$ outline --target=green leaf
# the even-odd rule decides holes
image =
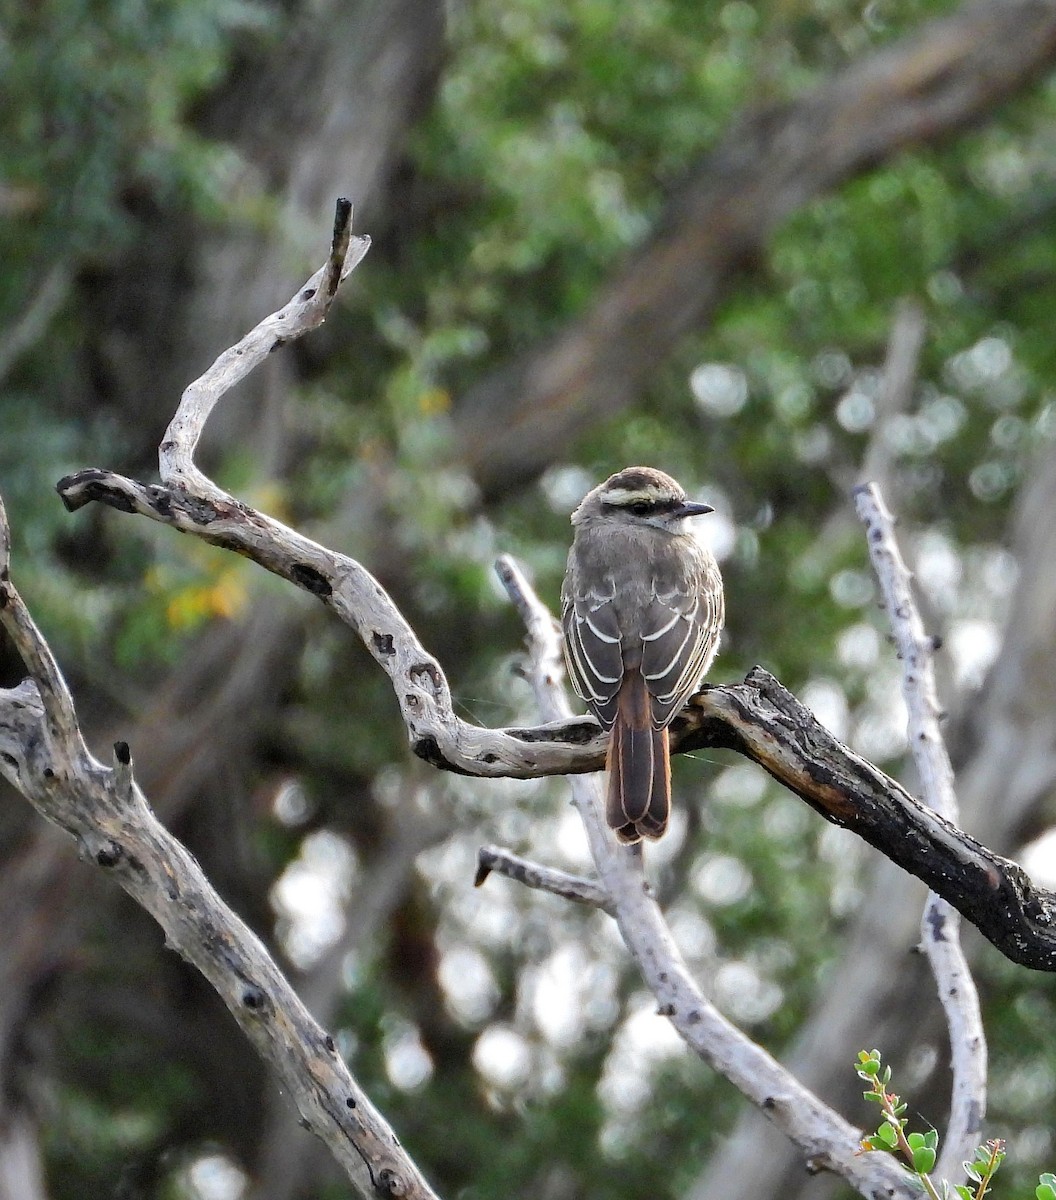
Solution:
[[[879,1141],[889,1148],[893,1148],[897,1145],[898,1139],[896,1129],[889,1124],[885,1123],[879,1126],[874,1136]]]
[[[922,1145],[912,1151],[912,1168],[919,1174],[927,1174],[935,1167],[936,1153],[934,1149]]]

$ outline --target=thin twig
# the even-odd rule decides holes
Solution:
[[[724,1018],[702,992],[689,972],[644,876],[641,846],[618,846],[601,817],[601,790],[596,778],[570,777],[574,805],[584,822],[591,853],[605,892],[611,899],[615,917],[623,939],[657,1001],[657,1013],[668,1018],[690,1048],[723,1075],[800,1147],[811,1170],[832,1170],[862,1194],[909,1198],[917,1193],[907,1173],[891,1159],[856,1154],[862,1134],[800,1084],[776,1060]],[[554,721],[568,714],[568,702],[559,675],[549,666],[560,657],[556,624],[512,559],[503,559],[499,573],[519,612],[528,618],[530,663],[544,718]]]
[[[262,321],[239,342],[219,355],[205,373],[186,388],[159,449],[159,467],[162,484],[192,493],[198,499],[224,504],[231,498],[203,474],[194,464],[194,453],[207,421],[216,404],[275,350],[323,324],[340,283],[362,260],[371,246],[369,236],[351,236],[352,202],[342,199],[337,202],[331,250],[326,261],[284,307]]]
[[[473,886],[482,886],[491,872],[497,872],[530,888],[546,891],[569,900],[612,913],[612,905],[603,888],[595,881],[536,863],[497,846],[483,846],[478,851],[478,867]]]
[[[896,307],[888,342],[881,377],[880,391],[876,401],[876,419],[871,430],[869,442],[857,480],[888,481],[891,469],[894,449],[891,432],[895,419],[908,411],[913,397],[920,355],[923,346],[926,328],[923,310],[917,301],[909,298],[901,300]]]
[[[902,666],[902,687],[907,707],[909,740],[925,801],[946,820],[955,824],[958,814],[953,771],[940,728],[940,708],[936,690],[932,658],[934,642],[925,632],[912,592],[909,573],[894,535],[893,521],[877,486],[869,483],[855,490],[856,509],[866,528],[870,556],[880,584]],[[987,1088],[987,1048],[977,992],[959,940],[960,915],[932,890],[926,902],[921,925],[922,943],[934,976],[949,1029],[953,1083],[949,1124],[936,1172],[940,1178],[952,1178],[963,1160],[970,1157],[978,1141],[986,1108]]]

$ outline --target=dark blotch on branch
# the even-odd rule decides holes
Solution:
[[[159,515],[170,517],[178,510],[186,514],[195,524],[206,526],[223,517],[230,517],[244,508],[236,502],[235,506],[225,505],[222,509],[211,501],[188,493],[181,489],[173,490],[155,486],[149,489],[151,503]]]
[[[261,988],[254,986],[247,986],[242,995],[242,1002],[244,1006],[252,1010],[259,1010],[263,1008],[267,997]]]
[[[443,689],[441,674],[436,664],[431,662],[419,662],[410,668],[409,674],[414,681],[420,684],[424,678],[428,680],[435,696],[439,696]]]
[[[305,564],[295,564],[291,569],[290,574],[291,580],[299,586],[318,596],[327,597],[331,595],[333,591],[332,584],[317,569]]]
[[[123,741],[117,741],[114,745],[114,751],[117,761],[125,765],[131,764],[131,755],[130,748],[127,742]]]
[[[353,1110],[357,1107],[357,1103],[354,1097],[350,1096],[347,1097],[345,1102],[348,1109]]]
[[[602,733],[600,725],[591,717],[571,719],[560,723],[526,728],[509,728],[505,730],[507,735],[524,743],[555,743],[578,746],[587,745]]]
[[[441,751],[435,737],[428,735],[415,740],[412,746],[413,753],[426,762],[441,769],[464,775],[471,775],[472,773],[458,766],[447,759]]]
[[[171,519],[173,512],[173,505],[171,496],[161,488],[152,490],[151,498],[154,509],[161,516],[167,519]]]
[[[300,300],[303,302],[310,300],[316,295],[316,288],[307,288],[300,294]]]
[[[114,490],[109,484],[110,474],[98,469],[87,469],[64,477],[55,485],[64,505],[68,511],[73,512],[93,501],[104,503],[117,510],[128,513],[135,513],[134,501],[122,493]]]
[[[395,653],[395,649],[392,635],[374,631],[372,635],[373,643],[378,653],[389,657]]]
[[[96,861],[99,866],[106,868],[110,868],[114,866],[119,862],[122,855],[122,850],[120,846],[112,842],[107,846],[99,849],[96,854]]]
[[[386,1167],[379,1173],[378,1180],[379,1187],[384,1191],[393,1196],[400,1196],[405,1194],[404,1182],[400,1174],[391,1168]]]

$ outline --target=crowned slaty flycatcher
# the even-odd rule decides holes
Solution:
[[[626,467],[589,492],[571,516],[574,535],[562,591],[562,618],[567,666],[576,691],[610,735],[607,763],[609,773],[607,820],[621,842],[660,838],[666,829],[670,810],[669,724],[698,685],[714,656],[725,616],[722,582],[715,558],[686,528],[686,519],[713,511],[709,505],[688,501],[684,489],[669,475],[648,467]]]

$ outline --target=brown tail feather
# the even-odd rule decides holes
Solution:
[[[607,820],[621,842],[634,843],[644,836],[656,840],[666,829],[670,805],[670,775],[667,731],[652,728],[649,694],[640,672],[632,671],[625,676],[619,695],[617,716],[611,735],[608,759],[609,783],[607,802]]]
[[[671,788],[668,732],[665,728],[661,730],[654,730],[653,767],[649,805],[645,814],[639,819],[637,827],[640,835],[652,839],[659,839],[666,830],[670,812],[670,796]]]

